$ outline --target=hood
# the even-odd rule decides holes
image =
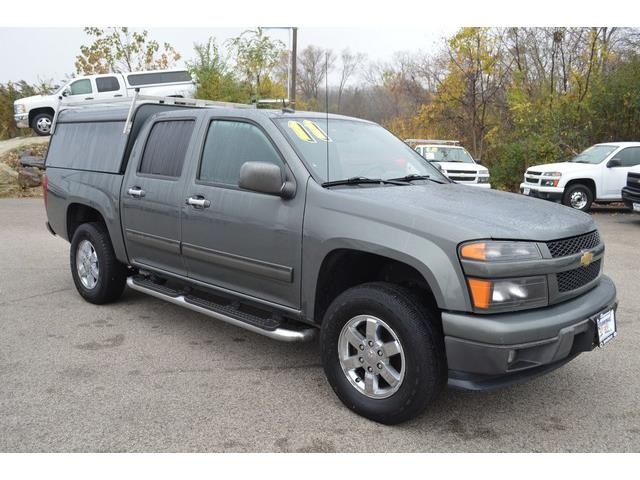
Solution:
[[[19,104],[24,103],[26,104],[31,103],[38,102],[44,98],[44,96],[42,95],[34,95],[32,96],[24,97],[19,99],[14,102],[14,104]]]
[[[553,172],[558,171],[564,173],[573,172],[588,169],[595,167],[597,165],[591,164],[572,162],[559,162],[555,163],[528,167],[527,171],[543,172]]]
[[[455,170],[472,172],[485,171],[489,169],[480,165],[474,163],[454,162],[447,162],[441,161],[443,162],[432,162],[437,164],[444,170]]]
[[[455,242],[483,238],[546,241],[579,235],[596,229],[596,225],[589,215],[559,204],[522,195],[458,184],[441,184],[427,183],[408,186],[366,187],[346,188],[332,191],[342,193],[347,201],[340,200],[333,208],[349,214],[369,216],[373,221],[380,221],[431,236],[443,236]]]

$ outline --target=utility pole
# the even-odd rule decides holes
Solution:
[[[290,97],[289,102],[292,107],[295,108],[296,98],[296,76],[297,64],[297,27],[292,27],[292,48],[291,67],[290,90]]]

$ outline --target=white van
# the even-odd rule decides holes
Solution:
[[[67,101],[74,102],[103,100],[106,102],[118,100],[133,95],[135,89],[140,89],[140,94],[153,96],[193,98],[195,91],[195,83],[187,70],[164,70],[133,72],[120,74],[107,74],[84,76],[73,79],[60,87],[50,95],[37,95],[20,99],[14,102],[14,118],[18,128],[31,128],[39,135],[49,135],[53,119],[61,96],[63,105]]]

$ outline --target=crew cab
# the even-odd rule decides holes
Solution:
[[[603,271],[605,247],[592,218],[581,212],[511,193],[466,187],[452,182],[413,149],[376,123],[349,117],[291,110],[265,110],[167,98],[138,104],[64,108],[58,116],[46,158],[45,201],[49,231],[69,241],[71,274],[79,295],[96,305],[116,301],[127,287],[279,341],[304,341],[319,337],[321,360],[330,386],[347,407],[374,421],[395,424],[417,416],[446,386],[475,390],[490,389],[521,382],[552,370],[583,353],[608,343],[615,337],[616,288]],[[575,379],[577,393],[582,377]]]
[[[94,75],[84,76],[75,78],[61,86],[50,95],[37,95],[23,98],[14,102],[14,119],[18,128],[32,128],[35,133],[42,136],[49,135],[53,119],[57,108],[60,103],[90,101],[99,101],[103,102],[116,101],[133,95],[136,88],[144,95],[192,98],[195,92],[195,87],[190,73],[186,70],[158,70],[125,73]]]
[[[593,202],[609,203],[622,201],[621,191],[627,180],[627,174],[632,167],[640,164],[640,142],[612,142],[593,145],[567,162],[554,163],[543,165],[534,166],[527,169],[524,175],[524,181],[520,186],[520,192],[526,195],[562,203],[577,210],[586,211],[590,209]]]
[[[408,139],[404,142],[415,145],[414,149],[424,157],[424,158],[438,166],[442,173],[450,179],[457,183],[475,186],[483,188],[491,188],[490,181],[490,174],[488,168],[480,165],[458,141],[444,140],[434,140]]]

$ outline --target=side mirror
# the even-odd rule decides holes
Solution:
[[[71,89],[69,87],[65,87],[62,92],[62,96],[65,97],[71,95]]]
[[[474,159],[475,163],[477,164],[482,165],[482,161],[479,157],[478,159]]]
[[[621,160],[618,158],[613,158],[607,162],[606,166],[607,168],[620,167],[622,166]]]
[[[295,193],[295,187],[293,183],[284,180],[284,176],[281,168],[274,164],[266,162],[245,162],[241,167],[240,172],[239,187],[247,190],[280,196],[284,198],[291,198]]]

